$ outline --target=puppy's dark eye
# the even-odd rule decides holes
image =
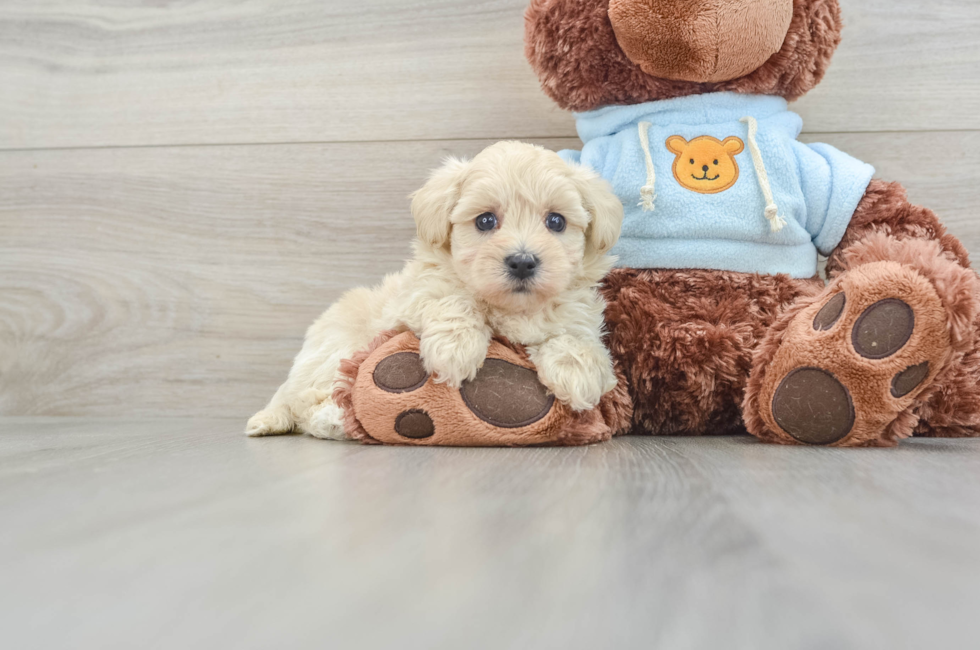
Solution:
[[[719,163],[717,159],[713,161],[713,164],[717,166]]]
[[[694,159],[690,159],[690,164],[695,164],[695,160]]]
[[[498,222],[497,218],[494,214],[487,212],[489,213],[484,213],[478,216],[475,221],[477,229],[483,232],[494,230],[497,226]]]
[[[564,231],[566,227],[566,221],[564,217],[557,213],[550,213],[546,219],[546,227],[550,230],[556,233],[560,233]]]

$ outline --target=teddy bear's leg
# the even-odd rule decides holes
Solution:
[[[980,347],[975,343],[971,350],[964,354],[960,363],[952,365],[949,372],[938,378],[930,397],[924,402],[919,411],[920,420],[914,431],[914,436],[931,437],[971,437],[980,435],[980,357]],[[980,318],[974,322],[974,331],[980,332]]]
[[[800,297],[816,295],[824,284],[818,279],[803,281],[786,277],[699,270],[684,271],[616,269],[604,281],[603,292],[606,300],[607,346],[627,379],[634,406],[631,432],[638,434],[669,435],[698,435],[742,432],[741,405],[753,350],[780,313]]]
[[[827,263],[832,282],[817,298],[798,301],[777,320],[756,352],[744,406],[744,418],[749,431],[768,442],[846,446],[888,446],[917,432],[929,435],[972,435],[980,421],[980,400],[975,393],[980,374],[976,340],[979,297],[977,274],[968,267],[962,244],[947,234],[932,212],[908,204],[900,187],[875,181],[859,207],[841,247]]]
[[[341,378],[334,392],[334,401],[343,408],[346,431],[350,437],[369,443],[462,446],[582,445],[602,441],[627,428],[632,410],[630,400],[621,377],[616,388],[604,395],[595,409],[575,411],[555,398],[539,380],[533,365],[522,347],[497,339],[492,341],[483,365],[474,379],[464,381],[460,389],[433,381],[422,364],[419,340],[411,333],[384,332],[367,348],[341,364]]]

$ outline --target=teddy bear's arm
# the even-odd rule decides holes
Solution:
[[[908,200],[906,191],[902,184],[875,179],[871,181],[863,197],[859,203],[841,241],[830,254],[827,265],[827,276],[832,279],[841,273],[846,267],[845,258],[848,250],[856,244],[866,241],[869,236],[879,234],[888,236],[897,240],[921,240],[938,242],[943,252],[950,256],[962,267],[969,267],[969,256],[963,244],[955,237],[947,232],[934,212],[924,207],[912,205]]]

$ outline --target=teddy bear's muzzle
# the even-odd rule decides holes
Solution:
[[[793,15],[793,0],[635,0],[609,0],[609,15],[618,43],[628,57],[646,73],[655,77],[701,83],[717,83],[742,77],[756,70],[781,48],[790,28]]]

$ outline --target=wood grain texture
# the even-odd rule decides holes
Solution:
[[[627,438],[579,449],[485,449],[381,448],[295,437],[245,440],[238,420],[113,420],[1,419],[0,429],[0,576],[0,621],[6,646],[14,648],[404,648],[722,648],[737,650],[910,648],[960,649],[975,641],[975,612],[980,603],[980,509],[980,447],[972,441],[914,440],[892,450],[834,450],[764,446],[748,438],[694,439]]]
[[[0,8],[0,148],[76,147],[162,144],[312,142],[575,136],[572,119],[543,96],[522,52],[524,0],[364,0],[357,2],[306,0],[284,3],[271,0],[121,3],[114,0],[6,0]],[[980,5],[974,0],[841,0],[847,25],[843,44],[824,84],[797,105],[810,132],[980,129]]]
[[[473,155],[490,141],[150,148],[0,153],[0,356],[0,415],[67,415],[246,416],[259,409],[283,380],[308,324],[347,288],[372,283],[401,267],[414,232],[407,197],[446,154]],[[974,252],[980,252],[979,192],[976,171],[980,166],[980,133],[852,134],[821,138],[877,165],[880,176],[906,181],[913,200],[934,208]],[[577,145],[577,140],[542,140],[553,148]],[[963,162],[951,168],[950,158]]]

